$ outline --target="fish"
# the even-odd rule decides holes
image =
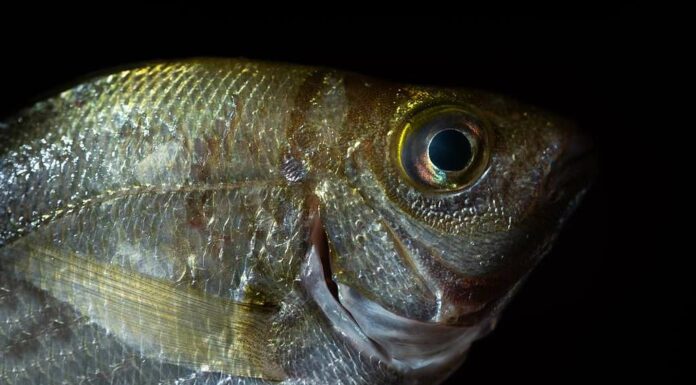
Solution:
[[[504,308],[530,272],[551,247],[563,225],[590,186],[595,166],[590,140],[570,121],[529,105],[485,91],[399,84],[335,69],[238,59],[199,58],[139,64],[92,76],[22,110],[0,124],[0,384],[306,384],[440,384],[462,364],[472,343],[492,331]]]

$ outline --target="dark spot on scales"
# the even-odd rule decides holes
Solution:
[[[311,110],[312,102],[324,87],[324,79],[331,71],[323,70],[316,70],[303,81],[294,100],[294,107],[290,114],[290,123],[287,132],[287,136],[290,146],[291,156],[299,160],[302,153],[302,150],[312,146],[315,138],[310,135],[304,135],[303,129],[306,119],[306,114]]]
[[[302,181],[307,174],[307,170],[305,166],[302,161],[290,155],[286,155],[283,159],[281,166],[281,173],[289,183],[294,183]]]
[[[194,161],[190,167],[190,173],[192,180],[202,182],[207,182],[212,174],[212,169],[221,162],[222,156],[220,152],[220,142],[213,138],[196,138],[194,142],[193,141]]]
[[[204,191],[201,193],[190,193],[186,198],[186,206],[188,222],[189,226],[196,229],[201,230],[205,229],[209,217],[205,211],[207,201],[210,199],[211,191]]]

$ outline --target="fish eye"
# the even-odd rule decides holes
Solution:
[[[405,123],[399,139],[397,158],[405,175],[410,182],[421,189],[436,192],[446,192],[459,190],[472,184],[480,177],[486,167],[489,153],[487,133],[482,122],[464,108],[456,105],[444,105],[429,108],[412,115]]]
[[[435,134],[428,146],[428,157],[435,167],[445,171],[456,171],[463,170],[468,164],[472,158],[472,147],[466,135],[460,131],[447,128]]]

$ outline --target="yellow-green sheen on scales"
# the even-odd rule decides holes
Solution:
[[[492,329],[501,310],[522,279],[549,248],[560,227],[587,187],[591,166],[587,143],[566,122],[525,105],[485,92],[394,84],[335,70],[240,60],[197,59],[143,65],[92,78],[31,107],[0,123],[0,384],[31,384],[438,384],[462,362],[471,343]]]

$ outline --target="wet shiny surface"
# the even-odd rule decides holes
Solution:
[[[537,193],[565,149],[569,131],[564,122],[534,109],[485,93],[372,83],[354,75],[319,69],[238,61],[193,61],[140,67],[97,78],[40,103],[9,121],[3,132],[1,173],[3,220],[0,231],[3,283],[3,316],[8,321],[3,328],[4,379],[10,383],[79,379],[89,382],[175,382],[206,383],[218,379],[247,384],[281,380],[287,383],[432,383],[438,380],[420,370],[385,357],[368,355],[319,309],[323,306],[297,283],[311,243],[310,224],[319,217],[329,243],[332,281],[352,289],[395,316],[471,331],[494,320],[509,298],[515,283],[547,250],[579,189],[565,191],[550,202]],[[391,138],[412,111],[439,99],[475,107],[489,120],[497,142],[489,167],[471,187],[452,195],[408,185],[398,168]],[[220,313],[191,310],[192,303],[226,309]],[[437,372],[443,376],[461,361],[461,353]],[[180,344],[188,338],[203,342],[200,353],[196,343]],[[197,334],[190,331],[198,322],[206,326]],[[165,300],[184,302],[167,310]],[[48,310],[66,304],[60,316]],[[19,327],[26,338],[12,339]],[[32,373],[34,367],[43,368],[44,377]],[[56,319],[61,326],[44,328]],[[130,278],[133,291],[124,290]]]

